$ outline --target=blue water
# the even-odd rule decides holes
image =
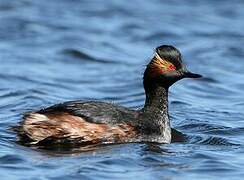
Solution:
[[[36,179],[141,179],[242,179],[244,172],[244,71],[244,1],[239,0],[205,0],[183,0],[179,1],[165,0],[135,1],[97,0],[0,0],[0,156],[0,167],[1,179]],[[173,127],[187,135],[187,141],[165,145],[151,144],[125,144],[106,146],[94,148],[78,148],[70,150],[61,149],[43,150],[23,146],[16,143],[16,134],[9,130],[9,127],[21,121],[22,113],[51,105],[63,101],[79,99],[96,99],[116,103],[133,108],[141,108],[144,103],[144,92],[142,84],[142,77],[145,66],[150,59],[154,48],[162,44],[172,44],[181,50],[188,68],[205,76],[200,80],[183,80],[174,85],[170,90],[170,112]]]

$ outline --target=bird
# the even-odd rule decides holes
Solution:
[[[173,130],[170,125],[170,120],[168,108],[168,100],[169,88],[176,82],[184,78],[199,78],[203,76],[190,72],[183,63],[181,54],[179,50],[173,46],[169,45],[162,45],[154,49],[154,55],[146,67],[143,77],[143,84],[145,92],[145,104],[141,109],[137,110],[125,107],[112,103],[97,101],[89,101],[81,100],[64,102],[36,111],[25,113],[17,129],[19,139],[24,142],[33,145],[53,145],[57,144],[84,145],[142,142],[163,143],[171,143]]]

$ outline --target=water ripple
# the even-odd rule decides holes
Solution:
[[[0,36],[1,40],[0,45],[0,149],[0,170],[2,179],[147,179],[216,179],[220,177],[224,179],[241,179],[244,157],[243,134],[244,130],[243,95],[243,56],[244,3],[238,0],[230,2],[226,0],[220,1],[168,1],[153,0],[144,2],[137,0],[129,3],[125,1],[54,0],[50,1],[46,0],[38,1],[25,0],[15,1],[2,0],[0,4],[0,15],[1,19]],[[142,108],[145,98],[142,82],[143,71],[152,54],[154,48],[161,44],[173,44],[179,48],[189,69],[205,76],[200,80],[182,80],[170,89],[170,116],[173,128],[173,139],[171,144],[157,144],[145,143],[104,146],[71,147],[25,147],[15,143],[16,139],[15,133],[9,130],[12,125],[16,125],[21,119],[24,112],[36,110],[62,101],[80,99],[98,99],[134,108]]]
[[[119,62],[105,60],[93,57],[92,56],[87,54],[84,52],[74,49],[66,49],[61,52],[65,55],[66,55],[70,56],[74,58],[80,59],[84,61],[99,63],[108,64],[106,63],[111,64],[117,63]]]

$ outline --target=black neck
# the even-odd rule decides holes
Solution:
[[[147,130],[149,134],[158,134],[170,141],[171,137],[171,131],[169,118],[168,113],[168,88],[167,88],[160,86],[155,86],[154,88],[146,89],[146,99],[144,107],[142,110],[142,112],[145,124],[143,124],[144,128]]]
[[[163,87],[159,86],[157,86],[149,90],[146,90],[146,98],[145,102],[144,109],[148,109],[149,108],[150,110],[153,109],[157,111],[158,110],[162,111],[163,110],[166,112],[164,113],[168,113],[168,88]]]

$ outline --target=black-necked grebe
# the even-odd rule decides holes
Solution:
[[[174,46],[163,45],[155,49],[155,54],[145,70],[143,82],[146,95],[145,106],[140,110],[134,110],[121,106],[103,102],[89,101],[72,101],[59,104],[34,112],[26,113],[22,123],[18,130],[18,134],[21,139],[32,144],[49,143],[57,144],[61,143],[82,144],[103,144],[114,143],[137,142],[146,142],[171,143],[171,130],[168,112],[168,88],[177,81],[183,78],[198,78],[202,76],[189,72],[183,64],[180,53]]]

